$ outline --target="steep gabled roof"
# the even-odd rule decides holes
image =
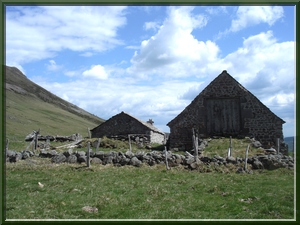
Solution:
[[[122,113],[136,120],[151,130],[156,132],[159,133],[163,134],[165,133],[161,131],[157,128],[151,124],[143,121],[127,113],[122,111],[121,113]]]
[[[244,87],[236,80],[229,74],[228,74],[226,70],[224,70],[221,74],[216,77],[208,86],[203,89],[201,93],[197,96],[195,98],[183,111],[167,124],[169,126],[173,124],[173,123],[177,121],[188,112],[190,107],[194,107],[193,106],[199,98],[204,97],[202,96],[209,97],[214,97],[213,94],[215,92],[211,92],[212,89],[216,88],[221,89],[215,85],[217,83],[221,81],[228,81],[238,88],[240,92],[245,94],[250,95],[263,107],[271,114],[273,114],[276,118],[282,122],[282,124],[286,122],[284,121],[276,115],[266,106],[255,96]],[[230,97],[230,95],[226,96],[226,92],[223,97]],[[226,86],[223,87],[226,88]],[[209,94],[212,93],[211,95]]]
[[[96,127],[91,130],[92,131],[97,128],[101,126],[107,122],[118,116],[122,114],[127,116],[140,123],[149,129],[155,132],[163,134],[165,133],[161,131],[157,128],[149,123],[143,121],[127,113],[122,111],[122,112],[112,117],[108,120]]]

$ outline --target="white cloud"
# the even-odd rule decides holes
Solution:
[[[156,22],[146,22],[144,25],[144,29],[147,30],[148,30],[152,29],[156,31],[158,28],[159,30],[160,25]]]
[[[278,94],[273,95],[275,96],[270,96],[268,99],[269,105],[284,106],[286,106],[292,103],[293,104],[295,100],[295,96],[294,93],[290,93],[286,94],[285,93],[282,93]]]
[[[129,49],[134,49],[135,50],[140,49],[140,46],[127,46],[124,48]]]
[[[238,31],[247,27],[261,23],[266,23],[271,26],[279,19],[283,17],[284,13],[283,8],[280,6],[240,6],[237,11],[236,16],[237,18],[232,21],[229,31],[234,32]]]
[[[123,13],[126,7],[122,6],[107,6],[103,7],[83,6],[41,6],[39,7],[6,7],[6,57],[8,65],[18,64],[22,64],[47,58],[53,58],[57,52],[66,49],[82,52],[101,52],[124,43],[117,39],[117,29],[125,25],[126,19]]]
[[[53,60],[49,60],[49,62],[48,60],[49,64],[47,64],[47,69],[50,71],[56,71],[62,68],[62,66],[61,65],[57,65],[55,61]]]
[[[219,39],[225,35],[227,35],[231,32],[237,32],[251,26],[257,25],[263,23],[265,23],[271,26],[277,21],[284,16],[284,11],[282,6],[239,6],[236,12],[235,19],[232,20],[230,28],[229,28],[224,31],[220,31],[217,36],[216,34],[215,40]]]
[[[207,21],[206,17],[202,15],[194,15],[192,12],[195,7],[170,7],[168,10],[168,16],[156,34],[149,39],[142,42],[140,46],[140,51],[136,51],[131,60],[132,66],[128,70],[129,73],[138,73],[142,77],[146,77],[151,74],[157,74],[172,77],[192,76],[200,73],[199,68],[204,67],[208,62],[216,60],[219,50],[218,46],[209,40],[205,42],[199,41],[192,35],[192,31],[206,25]]]
[[[72,77],[77,76],[81,73],[77,71],[65,71],[64,74],[65,75],[69,77]]]
[[[91,77],[99,79],[107,79],[108,77],[108,76],[107,72],[106,72],[104,67],[100,65],[95,65],[90,68],[92,69],[87,70],[82,73],[84,77]]]
[[[268,94],[280,89],[292,92],[294,87],[294,71],[295,57],[294,42],[277,42],[270,30],[256,35],[251,36],[244,40],[243,46],[236,51],[228,55],[219,62],[227,65],[226,69],[248,88],[257,91],[257,93],[261,95]]]
[[[180,95],[180,99],[191,100],[193,100],[205,87],[203,86],[204,82],[200,82],[199,84],[192,86],[181,96]]]

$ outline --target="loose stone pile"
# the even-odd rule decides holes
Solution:
[[[112,164],[116,166],[122,166],[129,165],[138,167],[144,164],[152,166],[156,164],[165,164],[165,158],[167,155],[168,166],[173,167],[181,165],[188,169],[194,170],[204,166],[212,166],[215,168],[222,166],[228,167],[228,166],[237,168],[237,172],[244,172],[245,164],[245,159],[231,156],[226,158],[219,156],[210,157],[200,156],[196,160],[194,156],[187,152],[183,155],[179,154],[175,154],[170,151],[153,151],[149,152],[139,151],[135,153],[128,151],[124,153],[112,151],[108,152],[98,151],[99,152],[89,151],[91,164],[100,164],[104,165],[108,164]],[[56,164],[63,163],[87,163],[87,152],[83,151],[74,151],[71,149],[59,154],[56,150],[41,150],[39,154],[37,155],[30,151],[25,151],[19,152],[8,150],[6,154],[6,162],[14,162],[34,156],[46,158],[51,158],[51,162]],[[247,160],[247,168],[255,170],[256,169],[266,169],[271,170],[279,168],[285,168],[294,169],[294,161],[293,157],[280,154],[263,154],[250,157]]]

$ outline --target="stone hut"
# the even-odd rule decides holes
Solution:
[[[170,135],[169,140],[171,148],[178,148],[181,150],[191,150],[193,145],[192,140],[193,128],[197,132],[200,137],[207,137],[218,136],[229,137],[248,136],[253,137],[264,145],[276,145],[278,137],[283,143],[282,125],[286,122],[277,116],[258,99],[246,89],[230,75],[224,70],[221,74],[212,81],[186,108],[177,116],[167,124],[170,128]]]
[[[100,138],[104,136],[110,137],[115,136],[122,136],[131,134],[140,135],[144,135],[148,138],[150,143],[156,143],[163,144],[164,138],[164,133],[155,127],[154,127],[152,119],[146,122],[144,122],[124,112],[122,112],[112,117],[108,120],[96,127],[91,130],[91,138]]]

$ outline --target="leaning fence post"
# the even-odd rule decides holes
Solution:
[[[33,139],[31,143],[32,143],[32,150],[35,154],[35,150],[36,138],[36,134],[35,132]]]
[[[130,148],[130,152],[132,152],[131,142],[130,138],[131,140],[130,135],[128,135],[129,146]]]
[[[277,154],[279,154],[280,150],[279,138],[277,138]]]
[[[167,149],[165,145],[164,149],[165,147],[165,158],[166,166],[166,170],[169,170],[168,162],[167,155]]]
[[[198,159],[198,136],[197,131],[195,135],[195,131],[194,128],[192,129],[193,133],[193,137],[194,151],[194,157],[197,162]]]
[[[9,143],[9,139],[6,139],[6,152],[8,149]]]
[[[96,152],[98,152],[99,146],[100,146],[101,138],[98,138],[98,140],[96,148]]]
[[[231,156],[232,142],[232,138],[230,135],[230,145],[228,149],[228,153],[227,156],[230,157]]]
[[[38,135],[40,132],[40,127],[39,130],[35,132],[35,139],[34,150],[36,150],[38,145]]]
[[[34,138],[33,139],[26,148],[26,150],[27,152],[29,148],[34,142],[35,141]]]
[[[90,167],[90,142],[87,142],[87,167]]]
[[[168,162],[167,155],[166,139],[166,135],[164,135],[164,143],[165,155],[166,169],[167,170],[169,170]]]
[[[246,171],[247,170],[247,166],[248,154],[249,149],[250,145],[251,144],[248,144],[245,154],[245,163],[244,170]]]

